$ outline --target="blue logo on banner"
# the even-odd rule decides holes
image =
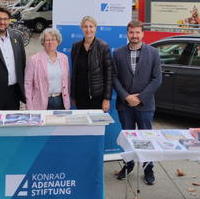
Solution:
[[[5,196],[9,197],[10,196],[28,196],[28,180],[26,176],[24,175],[6,175],[6,183]]]
[[[109,9],[109,4],[107,3],[101,3],[101,11],[107,12]]]

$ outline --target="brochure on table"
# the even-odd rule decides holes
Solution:
[[[106,125],[114,122],[110,115],[100,110],[81,110],[83,111],[77,110],[68,110],[70,111],[64,110],[58,110],[54,111],[11,111],[13,112],[7,111],[0,111],[0,126],[30,126],[34,125],[39,126],[63,125]]]
[[[122,130],[117,140],[118,144],[126,151],[122,155],[125,161],[135,160],[140,162],[151,161],[171,160],[184,159],[200,159],[200,142],[192,136],[189,130],[181,129],[180,130],[174,129],[165,129],[161,130]]]

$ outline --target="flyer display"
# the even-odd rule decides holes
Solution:
[[[189,130],[185,130],[183,129],[179,130],[173,129],[166,129],[162,130],[122,130],[117,140],[118,144],[123,148],[125,152],[122,155],[125,161],[135,160],[143,162],[148,161],[176,160],[177,159],[200,159],[200,141],[195,138],[190,132]]]

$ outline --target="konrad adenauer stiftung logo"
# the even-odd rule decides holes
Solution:
[[[8,197],[25,197],[29,198],[39,196],[43,196],[44,198],[50,196],[52,196],[71,195],[76,188],[76,181],[71,179],[67,179],[66,174],[63,172],[59,173],[36,173],[28,175],[28,176],[23,174],[19,175],[6,175],[5,178],[5,196]]]
[[[125,8],[125,6],[123,4],[119,3],[104,3],[106,2],[100,4],[100,8],[101,12],[124,12]]]

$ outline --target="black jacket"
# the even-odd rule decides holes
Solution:
[[[19,86],[20,89],[19,96],[16,97],[20,98],[18,99],[25,103],[24,81],[24,73],[26,61],[25,51],[22,38],[17,32],[8,30],[10,31],[9,32],[11,43],[13,50],[15,65],[16,74],[17,82]],[[2,97],[4,92],[7,92],[8,80],[8,72],[5,61],[2,53],[0,49],[0,90],[2,94],[1,98]]]
[[[88,52],[88,77],[89,93],[90,97],[100,97],[103,99],[109,99],[111,98],[112,90],[112,66],[113,64],[109,47],[108,46],[105,42],[99,39],[95,38]],[[77,60],[79,56],[80,49],[83,44],[84,40],[78,42],[73,44],[71,55],[72,61],[72,74],[71,91],[71,95],[74,100],[75,98],[76,76],[77,72]]]

